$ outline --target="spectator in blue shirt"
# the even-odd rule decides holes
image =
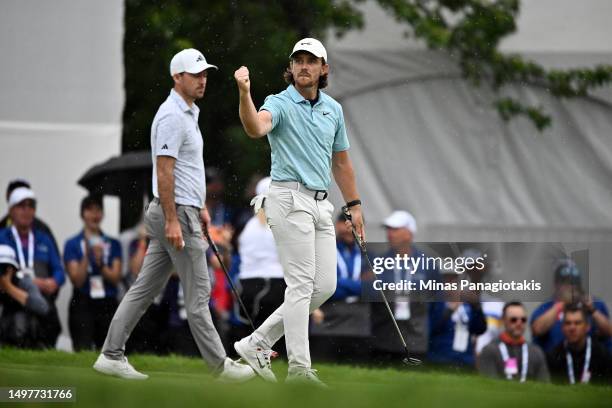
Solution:
[[[547,354],[565,339],[562,330],[563,310],[566,305],[577,303],[581,304],[589,315],[590,335],[594,340],[602,343],[608,350],[612,350],[612,325],[609,318],[608,308],[604,302],[596,298],[594,299],[584,294],[581,283],[581,273],[576,264],[570,260],[562,260],[560,264],[555,270],[555,293],[553,299],[542,304],[534,311],[531,317],[531,326],[534,342],[539,345]]]
[[[13,226],[0,231],[0,244],[5,244],[10,246],[15,250],[20,268],[22,273],[29,276],[45,298],[49,306],[49,312],[44,316],[33,317],[32,324],[36,325],[41,340],[39,344],[43,347],[53,348],[61,331],[61,327],[55,303],[60,286],[65,282],[64,272],[59,256],[49,235],[38,229],[34,225],[37,202],[33,191],[25,187],[19,187],[12,192],[9,198],[9,214]]]
[[[67,273],[73,285],[74,289],[69,308],[69,325],[74,349],[77,351],[98,349],[102,347],[110,322],[117,307],[117,295],[118,285],[121,279],[121,247],[119,241],[109,237],[101,231],[100,224],[103,218],[103,205],[102,198],[97,196],[87,196],[81,202],[81,216],[84,226],[82,231],[65,242],[64,261]]]
[[[355,301],[361,294],[361,276],[362,270],[361,253],[358,245],[353,237],[351,228],[345,224],[346,218],[341,212],[336,221],[335,229],[337,238],[336,242],[337,250],[337,284],[335,293],[332,295],[331,300],[342,300]]]
[[[487,330],[487,325],[478,296],[471,292],[459,291],[445,291],[446,301],[435,302],[430,304],[429,317],[430,336],[429,343],[428,360],[435,363],[471,367],[475,366],[475,336],[483,334]],[[454,270],[443,271],[444,283],[458,283],[458,276]],[[470,302],[464,301],[470,299]]]

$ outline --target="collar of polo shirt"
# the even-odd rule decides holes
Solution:
[[[289,85],[287,89],[290,96],[292,100],[296,103],[300,103],[304,101],[307,101],[297,90],[294,86],[295,85]],[[321,102],[321,92],[322,91],[318,90],[318,96],[319,100],[318,100],[317,104]]]
[[[190,108],[189,106],[183,98],[173,89],[171,89],[171,95],[172,97],[179,106],[183,112],[196,111],[199,109],[195,103]]]

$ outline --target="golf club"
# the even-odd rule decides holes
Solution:
[[[408,349],[407,344],[402,334],[392,311],[389,303],[384,293],[381,289],[380,293],[387,310],[399,337],[404,348],[406,356],[402,361],[404,364],[414,366],[421,365],[422,361],[419,359],[411,356]],[[342,211],[346,218],[351,224],[352,233],[360,248],[361,254],[367,261],[368,265],[372,270],[374,269],[367,253],[366,243],[362,241],[360,236],[358,235],[352,222],[352,218],[348,206],[343,206]]]
[[[213,251],[223,270],[225,274],[227,280],[229,284],[234,295],[238,301],[242,311],[245,315],[253,331],[256,330],[255,326],[236,288],[233,283],[228,271],[222,259],[218,249],[215,243],[211,238],[209,234],[208,228],[203,228],[205,237]]]

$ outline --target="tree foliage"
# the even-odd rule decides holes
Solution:
[[[429,48],[445,50],[457,58],[464,77],[477,85],[484,82],[490,85],[498,92],[503,85],[515,82],[540,86],[556,97],[568,98],[587,95],[590,90],[609,84],[612,79],[612,67],[603,65],[590,68],[562,70],[548,69],[517,54],[505,54],[499,51],[499,45],[502,39],[516,31],[516,19],[520,10],[520,0],[377,0],[380,5],[395,16],[398,21],[407,24],[410,28],[410,34],[425,41]],[[497,110],[503,119],[508,120],[518,115],[527,116],[540,131],[551,124],[551,120],[542,106],[528,106],[515,99],[500,97],[496,102]]]

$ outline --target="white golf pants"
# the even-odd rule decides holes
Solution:
[[[311,367],[308,333],[309,314],[324,303],[336,290],[336,266],[337,260],[335,234],[333,218],[334,206],[327,200],[318,201],[305,193],[284,187],[272,185],[264,205],[267,219],[274,236],[287,287],[285,293],[284,302],[250,337],[250,343],[268,350],[285,334],[289,365],[289,373],[297,372]]]

